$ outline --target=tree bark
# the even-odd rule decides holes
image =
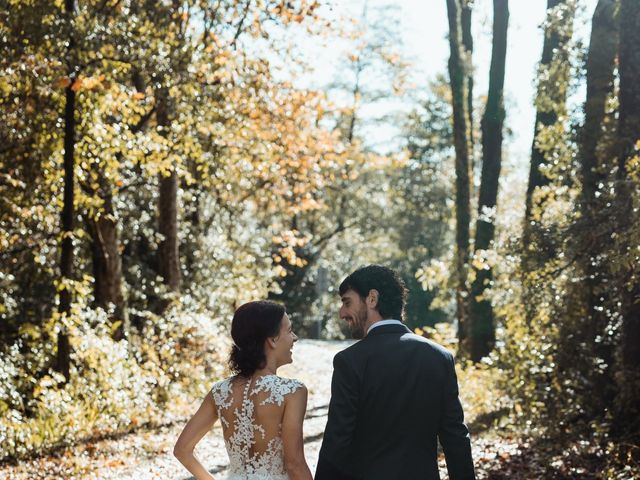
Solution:
[[[94,294],[96,305],[108,310],[112,304],[114,307],[114,321],[121,321],[113,333],[114,339],[120,340],[126,337],[126,311],[122,285],[122,260],[120,255],[117,225],[114,217],[111,198],[109,196],[105,201],[105,207],[100,216],[89,220],[89,229],[92,240],[91,244],[94,276]]]
[[[75,118],[75,107],[76,93],[72,86],[75,79],[75,71],[70,64],[69,69],[70,84],[65,88],[64,133],[64,154],[63,159],[64,179],[63,208],[61,213],[62,233],[60,268],[61,281],[65,282],[73,279],[74,251],[73,239],[74,231],[75,201],[74,195],[75,131],[76,127]],[[67,382],[70,377],[70,347],[68,333],[62,327],[57,338],[57,353],[55,369],[63,375]],[[64,315],[69,315],[72,299],[72,292],[67,286],[63,285],[60,291],[59,304],[59,312]],[[65,12],[71,25],[75,6],[74,0],[65,0]],[[74,47],[73,36],[70,37],[68,50],[71,54]]]
[[[508,0],[494,0],[493,42],[488,96],[484,114],[481,122],[483,159],[476,228],[475,251],[491,249],[495,233],[495,220],[502,155],[503,127],[505,114],[504,103],[504,84],[509,12]],[[488,268],[475,269],[476,275],[471,287],[470,330],[471,359],[477,362],[492,351],[495,341],[495,331],[493,311],[490,301],[481,297],[492,281],[492,269]],[[492,212],[489,218],[488,212]]]
[[[462,41],[465,54],[465,58],[467,73],[466,77],[467,83],[467,113],[468,119],[469,141],[470,170],[472,175],[470,183],[470,198],[474,197],[474,184],[473,180],[475,157],[474,153],[475,149],[475,128],[473,110],[473,89],[474,85],[473,52],[473,38],[471,29],[472,23],[472,0],[463,0],[461,13]]]
[[[537,315],[539,300],[537,296],[541,286],[529,279],[530,274],[543,268],[555,255],[555,244],[538,220],[539,214],[545,210],[545,199],[537,199],[534,204],[534,193],[539,189],[548,185],[550,181],[540,169],[546,161],[544,152],[537,146],[540,133],[544,128],[552,126],[558,122],[559,114],[565,115],[566,111],[567,92],[570,70],[570,65],[567,47],[572,37],[575,12],[575,4],[570,0],[547,0],[547,22],[545,28],[542,57],[539,67],[539,77],[536,102],[537,106],[529,176],[525,202],[525,215],[523,229],[522,254],[523,303],[527,323],[531,324]]]
[[[638,268],[640,261],[637,249],[637,238],[633,238],[632,229],[638,220],[637,207],[638,186],[637,181],[632,179],[628,161],[639,154],[637,144],[640,137],[640,50],[640,3],[636,0],[620,0],[620,32],[619,65],[620,79],[618,136],[620,152],[618,159],[618,209],[619,213],[618,232],[623,237],[622,252],[626,258],[620,290],[621,296],[622,338],[621,355],[622,367],[619,378],[620,395],[616,422],[619,432],[636,433],[640,424],[637,404],[640,397],[640,282]]]
[[[597,356],[607,365],[605,373],[593,372],[595,387],[608,402],[612,384],[610,370],[613,363],[613,352],[609,343],[596,341],[606,330],[609,320],[604,305],[610,301],[611,284],[607,275],[608,269],[602,254],[607,250],[610,240],[609,236],[605,239],[602,234],[613,228],[612,222],[603,216],[608,210],[609,199],[606,190],[598,185],[608,182],[606,172],[614,171],[615,161],[609,160],[611,152],[601,153],[604,136],[603,126],[606,115],[606,105],[609,97],[613,95],[615,62],[618,48],[618,26],[616,20],[617,0],[599,0],[592,19],[592,28],[586,66],[587,93],[584,108],[585,119],[579,138],[579,154],[582,184],[580,204],[582,230],[577,241],[581,259],[580,263],[584,278],[583,291],[586,311],[584,332],[587,342],[593,345]],[[606,225],[605,230],[599,229],[597,225]]]
[[[158,218],[159,232],[163,237],[158,250],[158,264],[159,272],[170,291],[175,292],[179,291],[181,281],[178,234],[178,209],[177,205],[178,177],[174,166],[168,176],[160,175],[159,184]],[[166,135],[171,124],[169,90],[164,87],[158,90],[157,97],[158,105],[156,115],[158,125]]]
[[[596,148],[602,139],[602,126],[605,115],[607,98],[613,94],[615,61],[618,47],[618,26],[615,18],[616,0],[599,0],[592,19],[592,29],[586,67],[587,92],[584,109],[585,119],[580,138],[580,153],[582,180],[582,200],[583,214],[592,216],[599,184],[606,179],[605,171],[610,171],[614,165],[607,166],[599,164]]]
[[[567,80],[559,83],[548,85],[542,79],[538,86],[538,97],[543,96],[553,97],[554,109],[548,109],[538,104],[534,129],[529,177],[526,198],[524,234],[525,250],[528,246],[534,229],[532,212],[533,208],[533,194],[536,189],[549,184],[549,179],[539,170],[545,161],[544,154],[537,146],[538,136],[542,128],[555,124],[558,120],[558,111],[566,110],[567,86]],[[565,76],[568,81],[568,71],[569,67],[568,60],[563,53],[567,44],[571,40],[572,28],[567,28],[562,34],[552,24],[552,17],[563,4],[567,4],[568,0],[548,0],[547,7],[547,16],[548,22],[545,29],[542,56],[540,64],[540,70],[548,70],[552,63],[565,62],[567,71]],[[565,22],[573,22],[574,9],[568,8],[568,17]],[[541,252],[536,252],[537,256]]]
[[[468,315],[468,301],[467,272],[469,257],[469,250],[470,236],[469,232],[470,218],[470,150],[467,102],[468,91],[466,67],[463,56],[461,28],[461,9],[459,0],[447,0],[449,31],[450,55],[448,66],[452,96],[454,139],[454,143],[456,159],[455,163],[456,183],[456,272],[457,276],[456,297],[456,305],[458,324],[458,336],[461,347],[465,345],[467,333]]]

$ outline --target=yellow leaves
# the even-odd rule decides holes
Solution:
[[[283,232],[279,235],[272,236],[272,242],[276,244],[286,244],[294,246],[302,247],[307,243],[309,239],[300,237],[300,232],[297,230],[288,230]]]
[[[636,155],[627,160],[626,170],[629,176],[635,183],[640,183],[640,155]],[[640,139],[635,146],[636,151],[640,151]]]
[[[218,52],[219,53],[215,56],[214,63],[215,65],[219,65],[220,66],[224,65],[230,60],[231,56],[231,52],[228,50],[222,50]]]
[[[39,327],[31,323],[26,323],[21,325],[19,331],[19,335],[22,336],[28,337],[32,340],[38,340],[41,336],[41,331]]]
[[[53,86],[56,89],[64,89],[70,86],[74,92],[78,92],[81,90],[88,90],[107,89],[110,87],[110,83],[105,80],[105,75],[99,75],[94,77],[86,77],[80,76],[72,82],[71,78],[67,76],[58,78],[54,81]]]
[[[96,77],[83,77],[83,88],[90,90],[103,89],[107,89],[110,87],[110,83],[105,80],[105,75],[101,74]]]
[[[103,55],[103,57],[108,57],[106,58],[114,57],[116,54],[116,49],[114,45],[110,44],[107,43],[102,46],[101,51]]]
[[[135,100],[142,100],[146,98],[146,95],[142,92],[137,92],[133,94],[132,97]]]
[[[489,249],[487,250],[477,250],[475,251],[471,260],[471,264],[475,270],[489,270],[496,265],[499,258],[498,253],[494,250]]]
[[[423,265],[416,273],[416,279],[421,282],[423,289],[428,290],[434,290],[445,287],[450,277],[449,264],[443,261],[436,259],[434,259]]]

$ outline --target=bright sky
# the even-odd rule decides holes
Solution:
[[[533,105],[536,67],[542,53],[543,35],[540,26],[544,19],[547,0],[511,0],[506,67],[505,92],[507,111],[507,124],[513,131],[513,136],[507,143],[509,163],[524,171],[528,164],[533,133],[535,114]],[[404,52],[414,61],[415,81],[418,85],[426,83],[440,73],[445,73],[449,56],[447,11],[445,0],[369,0],[369,7],[392,4],[400,7],[403,32]],[[491,48],[491,38],[493,2],[489,0],[475,0],[472,31],[474,38],[475,95],[486,95],[488,82]],[[319,67],[315,77],[316,85],[330,79],[334,73],[332,65],[336,63],[338,49],[324,48],[314,56]],[[584,7],[576,22],[576,33],[588,44],[590,22],[597,0],[580,0]],[[335,10],[347,9],[356,17],[360,16],[364,0],[343,0],[339,3],[334,2]],[[579,91],[574,101],[583,102],[584,93]],[[379,132],[380,136],[393,137],[394,131]],[[476,112],[476,118],[480,118],[481,112]]]

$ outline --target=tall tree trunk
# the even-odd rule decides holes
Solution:
[[[536,115],[532,148],[529,178],[526,196],[525,227],[525,236],[531,231],[530,222],[532,218],[533,201],[532,197],[536,188],[547,185],[549,181],[540,170],[540,166],[545,162],[544,154],[537,146],[538,135],[542,127],[548,127],[558,122],[558,112],[566,111],[567,82],[548,84],[541,80],[538,86],[538,100],[543,97],[552,99],[553,108],[549,107],[550,102],[537,102]],[[562,75],[562,80],[568,80],[569,68],[568,62],[563,53],[567,44],[571,40],[572,29],[568,29],[563,32],[558,30],[557,22],[554,18],[562,7],[569,4],[571,0],[548,0],[547,7],[547,23],[544,34],[543,50],[539,70],[544,71],[549,69],[553,63],[558,64],[565,63],[566,74]],[[572,16],[564,21],[572,23],[574,10],[568,5],[565,10]]]
[[[528,278],[529,274],[543,267],[554,255],[554,246],[540,225],[539,218],[545,207],[545,199],[534,200],[535,191],[549,184],[549,180],[541,170],[545,160],[545,155],[538,145],[539,134],[545,128],[557,123],[560,115],[565,115],[570,66],[567,47],[572,37],[575,8],[575,0],[547,0],[547,19],[545,28],[542,57],[539,67],[539,80],[537,89],[536,114],[529,176],[525,204],[525,216],[523,228],[523,248],[522,257],[523,285],[523,301],[527,320],[530,324],[536,315],[537,301],[534,297],[539,288],[539,284],[532,284]]]
[[[470,170],[473,175],[475,158],[474,152],[475,150],[475,137],[474,139],[475,128],[473,110],[473,93],[474,81],[473,56],[472,18],[473,0],[463,0],[461,15],[462,37],[462,42],[465,54],[465,59],[467,71],[466,79],[467,81],[467,109],[469,136],[469,140]],[[470,199],[474,196],[473,176],[470,183]]]
[[[478,209],[478,218],[476,226],[475,251],[491,249],[494,238],[497,201],[502,154],[503,126],[505,114],[504,103],[504,85],[508,22],[509,17],[508,0],[494,0],[493,42],[488,97],[484,114],[481,123],[483,160]],[[471,287],[470,318],[470,343],[472,360],[478,361],[492,350],[495,342],[495,330],[492,306],[489,300],[481,298],[492,279],[492,271],[490,267],[475,269],[476,275]]]
[[[461,20],[461,9],[459,0],[447,0],[449,31],[450,55],[448,66],[452,96],[454,139],[454,143],[456,159],[455,163],[456,183],[456,273],[457,277],[456,296],[456,305],[458,324],[458,337],[463,350],[466,341],[468,324],[468,299],[467,274],[470,238],[469,228],[470,224],[470,149],[468,115],[468,95],[467,74],[462,47]]]
[[[180,269],[178,232],[177,203],[177,198],[178,184],[176,172],[174,168],[169,176],[161,176],[160,180],[158,210],[159,208],[159,232],[164,236],[159,246],[159,265],[160,273],[170,290],[175,292],[179,291],[181,278]]]
[[[177,204],[178,182],[177,172],[174,165],[169,176],[160,175],[159,182],[159,190],[158,213],[159,232],[163,237],[158,250],[158,263],[159,273],[171,292],[179,292],[181,279],[180,266],[178,232],[178,209]],[[158,90],[157,97],[158,104],[156,114],[157,124],[166,135],[171,124],[170,103],[168,88],[164,87]]]
[[[119,250],[117,224],[114,217],[111,197],[106,197],[104,210],[99,217],[88,220],[92,240],[91,244],[94,276],[94,296],[97,305],[105,309],[114,306],[114,320],[120,322],[113,333],[114,339],[119,340],[125,338],[126,328],[126,312],[122,284],[122,261]]]
[[[64,178],[63,208],[61,213],[62,233],[60,268],[60,274],[63,285],[60,291],[59,312],[64,315],[69,314],[72,301],[72,291],[63,283],[73,279],[74,252],[73,242],[75,207],[74,189],[75,135],[75,107],[76,93],[73,87],[76,73],[71,60],[69,67],[69,76],[70,82],[65,91],[64,130],[64,155],[63,160]],[[68,333],[62,327],[57,338],[57,355],[55,369],[63,375],[67,382],[70,377],[70,347]],[[73,0],[65,0],[65,11],[71,29],[75,5]],[[74,40],[71,35],[68,48],[69,57],[73,56]]]
[[[617,0],[599,0],[592,19],[592,28],[586,66],[587,91],[584,109],[585,115],[585,120],[580,136],[580,152],[582,183],[582,202],[583,214],[592,216],[598,190],[598,184],[606,179],[605,171],[610,171],[613,165],[600,165],[596,149],[602,138],[607,99],[613,92],[615,62],[618,46],[618,27],[615,16]]]
[[[606,205],[609,201],[606,189],[598,186],[608,181],[605,172],[613,171],[614,166],[609,159],[610,151],[604,155],[598,152],[598,147],[603,141],[603,125],[606,114],[606,104],[614,89],[614,75],[615,63],[618,47],[618,27],[616,19],[617,0],[599,0],[592,19],[592,29],[586,67],[587,90],[584,108],[585,118],[583,127],[580,133],[580,148],[579,155],[581,166],[582,189],[580,203],[582,229],[578,239],[581,255],[581,266],[584,276],[584,294],[586,312],[584,333],[587,341],[595,347],[597,356],[604,360],[607,369],[604,373],[594,372],[594,383],[597,391],[602,393],[602,398],[608,398],[611,382],[610,368],[613,362],[613,352],[608,342],[596,342],[597,337],[605,333],[609,320],[604,308],[611,288],[607,278],[607,266],[603,261],[602,253],[609,247],[610,238],[604,238],[602,233],[609,232],[609,227],[603,231],[593,226],[600,225],[611,225],[610,221],[602,216],[609,210]]]
[[[618,428],[621,432],[637,434],[640,423],[638,404],[640,396],[640,272],[638,267],[640,259],[637,248],[637,239],[632,234],[634,223],[639,221],[637,212],[638,190],[637,180],[632,179],[628,161],[639,155],[637,144],[640,139],[640,52],[640,3],[636,0],[621,0],[620,9],[620,35],[619,68],[620,76],[618,137],[620,150],[618,169],[619,186],[617,190],[618,200],[619,222],[618,232],[623,236],[622,251],[627,258],[623,268],[623,280],[620,291],[622,326],[621,364],[619,407],[616,417]]]

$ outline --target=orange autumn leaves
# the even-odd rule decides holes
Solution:
[[[111,87],[111,83],[106,79],[104,74],[100,74],[95,76],[80,76],[72,80],[69,76],[60,77],[54,81],[54,89],[65,89],[71,85],[71,89],[75,92],[79,92],[81,90],[106,90]],[[143,95],[137,99],[145,98]]]

